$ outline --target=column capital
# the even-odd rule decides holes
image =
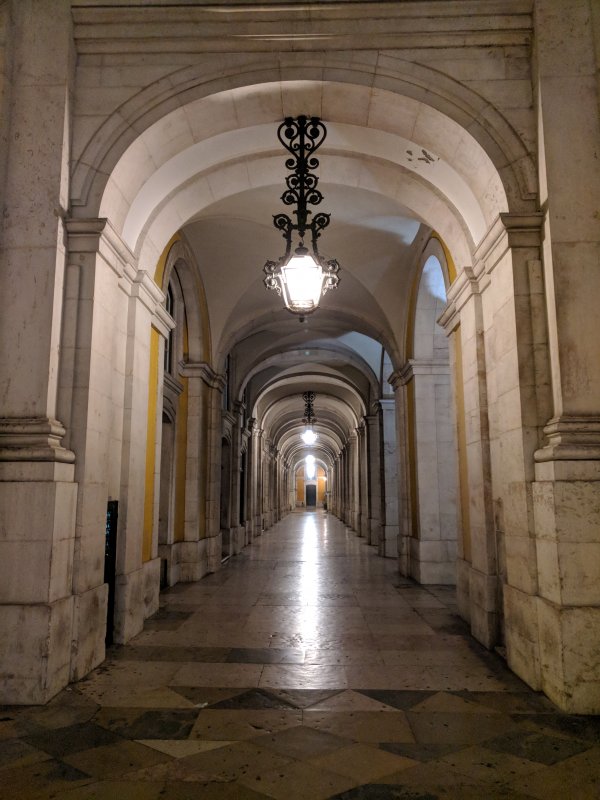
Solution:
[[[501,259],[509,249],[531,248],[540,249],[542,241],[542,232],[545,216],[545,212],[533,212],[525,214],[505,212],[507,213],[500,213],[475,250],[475,272],[479,278],[484,274],[490,274]]]
[[[70,255],[79,254],[99,254],[116,273],[121,276],[129,264],[134,274],[137,261],[133,253],[120,236],[107,218],[65,218],[64,222],[67,239],[67,248]]]
[[[191,362],[187,361],[181,368],[181,374],[185,377],[198,377],[209,387],[222,392],[226,384],[226,379],[224,375],[215,372],[211,366],[206,362]]]
[[[482,290],[479,279],[476,275],[473,267],[464,267],[449,288],[447,294],[447,303],[446,307],[438,319],[438,324],[445,329],[447,334],[454,330],[460,321],[460,311],[466,304],[476,296],[480,295]]]
[[[415,376],[422,375],[436,375],[449,374],[450,370],[447,360],[441,359],[409,359],[400,369],[391,375],[389,381],[393,386],[395,391],[401,386],[408,384]]]

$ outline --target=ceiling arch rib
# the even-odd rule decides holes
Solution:
[[[278,53],[276,63],[263,56],[254,59],[227,75],[207,72],[205,65],[174,71],[166,83],[161,79],[128,100],[105,121],[78,154],[73,179],[73,207],[81,209],[80,216],[96,216],[98,211],[94,206],[106,192],[106,184],[126,150],[147,130],[169,119],[170,114],[203,102],[211,103],[195,121],[190,120],[187,133],[205,138],[227,128],[223,121],[229,119],[229,128],[255,123],[258,107],[265,108],[271,120],[306,112],[325,116],[324,110],[332,101],[344,110],[348,121],[366,125],[374,115],[370,101],[366,105],[353,97],[346,103],[338,103],[341,91],[348,90],[401,97],[406,107],[423,106],[435,115],[450,120],[461,134],[465,134],[485,152],[502,178],[513,201],[532,199],[535,193],[535,171],[531,156],[520,138],[497,110],[471,89],[431,68],[397,59],[387,65],[383,76],[368,60],[361,64],[359,58],[342,53],[336,56],[336,81],[322,81],[322,70],[314,63],[320,56],[310,54],[311,66],[299,66],[297,57]],[[310,81],[281,81],[287,58],[293,58],[293,75],[301,68]],[[305,107],[298,110],[285,90],[293,86],[305,88],[297,92]],[[397,127],[389,102],[381,103],[384,120]],[[414,116],[401,109],[401,115],[410,127]],[[265,85],[275,87],[276,91],[269,95],[261,88]],[[254,93],[259,99],[259,103],[249,101]],[[144,153],[137,159],[139,166],[143,164]],[[307,101],[316,108],[308,109]],[[434,127],[425,120],[426,128]],[[306,91],[307,83],[313,91]]]
[[[276,367],[278,376],[282,378],[300,371],[304,374],[329,375],[344,375],[358,390],[368,388],[372,397],[377,397],[380,391],[378,378],[371,366],[353,349],[340,345],[334,340],[333,344],[320,343],[315,346],[315,341],[308,341],[302,349],[298,348],[286,350],[278,346],[270,349],[269,353],[254,364],[248,366],[240,380],[236,393],[240,399],[248,382],[265,370]],[[354,372],[359,373],[355,377]]]
[[[205,195],[205,202],[210,206],[209,196],[215,201],[228,187],[215,178],[215,171],[229,169],[230,178],[235,178],[235,163],[251,163],[255,159],[270,160],[272,156],[279,157],[279,170],[276,165],[259,170],[263,180],[275,177],[272,172],[281,173],[281,149],[274,134],[274,122],[228,131],[212,138],[191,144],[164,163],[148,176],[133,198],[123,221],[122,236],[131,249],[139,252],[139,240],[147,225],[148,220],[155,216],[159,203],[178,194],[181,189],[189,184],[191,175],[204,175],[209,197]],[[332,155],[350,155],[356,157],[402,168],[416,179],[432,185],[464,221],[474,244],[481,239],[498,210],[496,198],[491,199],[483,194],[479,197],[458,170],[435,151],[431,152],[418,143],[399,135],[371,127],[367,128],[335,122],[326,116],[328,129],[327,139],[320,151],[322,155],[329,155],[327,169],[322,173],[324,182],[331,180]],[[241,190],[234,184],[231,194]],[[479,186],[480,191],[487,191],[488,186]]]
[[[323,376],[299,374],[288,376],[284,379],[273,384],[258,396],[252,411],[252,416],[262,420],[268,420],[273,413],[272,409],[276,403],[288,403],[290,412],[293,408],[296,414],[302,418],[304,414],[304,404],[301,396],[304,391],[314,391],[317,396],[314,405],[315,416],[319,419],[319,412],[329,408],[333,400],[340,402],[350,410],[355,428],[358,424],[359,419],[366,414],[366,404],[358,392],[346,382],[334,376]]]
[[[358,333],[381,346],[388,354],[395,365],[400,365],[400,356],[393,331],[382,313],[376,319],[366,319],[347,303],[345,307],[332,309],[324,305],[319,313],[308,318],[302,325],[278,304],[270,305],[265,312],[265,291],[261,284],[262,309],[254,317],[236,325],[233,319],[227,324],[215,355],[217,363],[221,363],[227,354],[235,351],[246,366],[264,358],[296,349],[307,351],[306,345],[316,341],[326,341],[328,348],[341,337],[353,333]],[[306,357],[306,364],[312,363],[312,347],[308,347],[309,353]],[[245,382],[238,384],[239,400],[245,387]]]

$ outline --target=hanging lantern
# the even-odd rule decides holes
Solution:
[[[295,205],[295,222],[286,214],[281,213],[274,216],[273,225],[282,232],[286,245],[285,253],[276,261],[267,261],[263,269],[265,274],[264,283],[267,289],[273,290],[283,297],[285,306],[289,311],[302,317],[318,308],[321,296],[331,289],[336,288],[339,282],[339,265],[336,259],[325,260],[319,254],[317,241],[323,229],[329,225],[331,215],[321,212],[313,216],[306,206],[320,204],[323,198],[318,186],[318,178],[311,170],[318,168],[319,162],[314,154],[326,137],[326,125],[317,117],[300,116],[296,118],[287,117],[277,130],[278,139],[291,155],[286,161],[286,167],[292,171],[286,178],[286,189],[281,197],[285,205]],[[308,233],[308,247],[304,244]]]

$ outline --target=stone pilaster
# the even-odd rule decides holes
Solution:
[[[412,401],[406,425],[411,428],[408,438],[411,444],[407,457],[409,464],[405,477],[407,483],[415,483],[404,491],[414,504],[409,535],[404,537],[403,545],[406,550],[408,574],[422,584],[454,584],[456,580],[457,496],[456,473],[456,449],[450,397],[450,374],[448,360],[411,359],[399,372],[394,385],[410,386]]]
[[[381,409],[381,415],[383,450],[384,493],[382,528],[382,532],[378,551],[381,556],[393,558],[398,558],[399,517],[398,500],[399,490],[396,422],[396,408],[394,399],[383,399],[379,401]]]
[[[70,676],[73,619],[77,609],[72,591],[77,493],[73,463],[75,456],[63,442],[66,424],[59,416],[57,401],[61,328],[64,312],[65,232],[63,220],[68,208],[71,99],[74,58],[70,6],[65,0],[50,0],[45,5],[26,0],[10,4],[11,26],[7,46],[6,98],[10,116],[3,128],[1,179],[2,213],[0,232],[0,274],[3,290],[3,307],[0,316],[0,356],[3,364],[0,379],[0,643],[0,703],[44,703],[66,685]],[[94,665],[103,657],[103,645],[90,656]]]
[[[369,508],[370,504],[369,485],[368,444],[367,423],[363,418],[358,428],[358,456],[359,478],[359,510],[358,529],[359,535],[369,542],[369,519],[370,515]]]
[[[379,404],[376,405],[375,413],[365,417],[367,428],[367,457],[366,462],[368,466],[368,494],[369,498],[368,539],[369,544],[378,547],[381,539],[382,501],[382,468],[381,445],[381,417]]]
[[[597,644],[600,631],[600,338],[598,332],[600,241],[600,163],[598,156],[600,121],[597,8],[593,0],[574,0],[566,17],[560,0],[536,0],[534,5],[536,29],[535,50],[539,128],[540,202],[546,210],[543,238],[543,271],[553,407],[544,431],[543,445],[535,454],[535,479],[533,491],[539,594],[536,611],[539,624],[539,671],[541,688],[560,706],[570,712],[600,713],[600,658]],[[574,148],[572,130],[577,130],[577,144]]]
[[[181,543],[180,556],[180,579],[187,582],[198,580],[208,572],[218,571],[221,561],[221,544],[219,512],[221,433],[221,401],[225,378],[214,371],[210,365],[204,362],[187,362],[180,364],[180,373],[188,379],[188,451],[186,477],[186,508],[185,541]]]
[[[462,551],[465,557],[457,559],[457,594],[460,612],[470,622],[472,634],[489,648],[497,644],[500,621],[497,568],[497,557],[492,500],[487,387],[483,312],[480,285],[472,269],[466,266],[448,290],[448,306],[440,320],[447,332],[456,331],[464,406],[459,412],[464,418],[465,473],[460,476],[466,500],[461,509],[461,521],[463,532]]]
[[[163,346],[173,322],[163,307],[164,295],[146,271],[133,272],[127,266],[121,285],[127,296],[127,332],[124,363],[124,389],[120,471],[119,515],[118,520],[114,632],[115,642],[125,643],[142,629],[144,619],[157,611],[160,582],[160,560],[158,556],[158,513],[161,439]],[[154,469],[151,475],[146,474],[147,447],[140,447],[141,441],[154,448],[153,459]],[[149,412],[154,409],[154,421],[155,437],[153,443],[148,440]],[[157,384],[152,388],[149,378],[153,357],[157,359]],[[95,469],[94,452],[87,449],[85,463],[87,469]],[[148,523],[146,505],[148,491],[152,493],[151,519]],[[158,349],[153,353],[151,342],[156,330]],[[82,513],[82,524],[89,524],[90,511]],[[156,398],[149,397],[149,390],[156,391]]]

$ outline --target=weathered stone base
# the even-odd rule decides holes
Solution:
[[[381,528],[379,520],[374,518],[369,518],[368,523],[369,532],[368,533],[368,543],[374,546],[378,546],[381,534]]]
[[[199,580],[209,572],[207,555],[206,538],[191,542],[179,542],[180,578],[180,582],[193,582]]]
[[[115,643],[125,643],[142,630],[144,620],[156,612],[159,606],[160,570],[160,557],[147,562],[139,569],[125,575],[117,576],[115,596],[114,637]]]
[[[73,618],[73,597],[68,597],[49,604],[7,605],[0,606],[0,704],[41,704],[46,702],[68,684],[70,673],[71,649],[71,637]]]
[[[500,613],[498,597],[498,579],[496,575],[488,575],[481,572],[471,566],[470,575],[470,603],[471,607],[470,616],[471,632],[473,636],[485,646],[490,649],[498,644],[500,625]]]
[[[544,691],[551,700],[568,713],[600,714],[600,607],[574,607],[564,608],[538,596],[531,596],[507,585],[504,592],[507,655],[508,663],[512,670],[534,689]]]
[[[471,615],[470,600],[470,573],[471,567],[470,563],[461,558],[457,558],[456,563],[456,600],[459,614],[465,621],[470,622]]]
[[[498,644],[500,625],[500,611],[498,601],[498,591],[497,576],[484,574],[462,559],[457,559],[456,566],[457,602],[460,615],[470,623],[472,635],[485,646],[490,649]]]
[[[225,529],[221,528],[220,533],[222,544],[221,560],[231,557],[234,553],[233,552],[233,529],[229,528]]]
[[[538,611],[541,672],[541,687],[551,700],[567,713],[600,714],[600,607],[561,608],[542,598],[538,598]]]
[[[166,585],[170,587],[176,584],[181,580],[180,573],[180,552],[182,542],[176,542],[171,544],[159,545],[158,550],[158,555],[161,561],[161,574],[163,568],[162,563],[166,562]]]
[[[362,513],[359,517],[359,533],[360,537],[364,537],[368,542],[370,530],[369,532],[369,521],[367,516]]]
[[[409,575],[422,584],[437,584],[454,585],[456,581],[456,542],[449,540],[435,540],[431,541],[415,539],[410,537],[410,558]]]
[[[79,680],[101,663],[105,657],[105,643],[107,614],[108,584],[101,585],[82,594],[74,596],[73,602],[72,659],[71,664],[70,681]]]
[[[382,527],[382,535],[379,543],[378,552],[380,556],[391,558],[398,558],[400,545],[399,538],[399,525],[387,525]]]
[[[503,590],[504,604],[506,652],[508,664],[513,671],[535,690],[541,690],[541,673],[538,616],[538,597],[532,596],[513,587],[506,585]]]
[[[242,551],[245,546],[246,538],[246,531],[244,526],[238,526],[232,530],[232,555],[236,555]]]
[[[208,572],[217,572],[221,567],[222,555],[222,544],[221,535],[216,535],[218,536],[208,538],[204,540],[206,543],[206,552]]]

